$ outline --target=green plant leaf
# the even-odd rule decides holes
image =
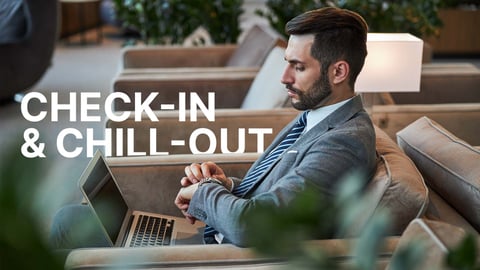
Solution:
[[[407,269],[412,270],[419,269],[419,263],[424,256],[426,249],[425,245],[421,241],[417,239],[412,241],[407,245],[403,247],[399,247],[395,252],[395,256],[390,260],[389,265],[389,270],[402,270]]]
[[[472,234],[468,234],[457,247],[451,250],[446,257],[446,264],[450,267],[454,269],[470,270],[477,269],[480,265],[476,265],[477,263],[477,258],[478,254],[477,253],[476,238]]]

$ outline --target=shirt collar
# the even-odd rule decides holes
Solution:
[[[331,105],[321,107],[310,111],[307,116],[307,124],[304,131],[305,132],[309,131],[312,128],[317,124],[323,120],[329,115],[336,110],[352,99],[353,97]]]

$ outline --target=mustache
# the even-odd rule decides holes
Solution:
[[[300,89],[293,87],[292,84],[286,84],[285,86],[287,89],[296,93],[300,92]]]

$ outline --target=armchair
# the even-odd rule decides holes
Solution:
[[[467,103],[480,102],[480,95],[478,92],[478,85],[480,85],[480,70],[475,65],[468,63],[424,63],[422,66],[422,71],[420,87],[420,92],[410,93],[390,93],[396,105],[397,104],[429,104],[452,103]]]
[[[199,67],[203,68],[212,67],[260,67],[270,51],[274,46],[286,47],[286,41],[282,36],[267,26],[253,25],[248,31],[242,40],[238,45],[219,45],[200,47],[148,46],[142,46],[128,47],[123,51],[122,65],[121,69],[166,68],[183,68]],[[178,71],[183,73],[182,69]]]
[[[158,122],[151,121],[144,115],[140,121],[135,121],[133,116],[122,122],[118,122],[107,120],[106,127],[111,129],[112,134],[116,134],[117,129],[121,129],[124,139],[127,135],[127,129],[133,129],[134,133],[133,146],[136,151],[148,153],[150,148],[151,140],[155,140],[157,144],[157,151],[168,151],[170,155],[187,154],[192,153],[191,148],[190,141],[193,131],[199,128],[205,128],[210,130],[216,139],[216,145],[208,137],[203,135],[195,138],[193,147],[206,152],[213,145],[213,153],[222,153],[221,142],[225,143],[229,151],[234,152],[239,148],[239,134],[245,135],[245,148],[243,152],[262,152],[265,147],[271,143],[277,133],[299,113],[292,108],[280,108],[282,109],[262,110],[254,110],[220,109],[215,111],[215,121],[211,122],[203,115],[198,115],[197,121],[193,122],[189,121],[183,122],[179,122],[178,118],[179,112],[175,111],[166,112],[156,111],[155,113],[159,120]],[[250,131],[255,128],[269,128],[273,133],[262,135],[264,148],[258,142],[258,136]],[[172,140],[184,140],[186,145],[180,146],[172,146]],[[156,138],[150,138],[150,128],[156,128]],[[112,141],[112,145],[117,145],[117,137],[113,136]],[[127,141],[121,141],[123,149],[127,149]],[[223,138],[221,134],[222,129],[226,130],[227,135]],[[117,152],[113,148],[113,156],[123,156]],[[260,146],[261,151],[257,151]]]
[[[143,98],[153,92],[158,92],[159,96],[151,103],[151,107],[159,109],[161,104],[174,104],[177,109],[179,92],[194,92],[203,100],[207,100],[207,92],[214,92],[216,96],[216,108],[264,109],[282,107],[286,104],[288,97],[284,91],[284,86],[279,82],[284,66],[284,48],[278,46],[269,50],[268,55],[259,71],[243,71],[218,73],[217,70],[193,73],[178,73],[174,72],[134,74],[121,74],[113,80],[113,91],[126,93],[133,101],[135,92],[141,92]],[[115,102],[114,106],[116,111],[130,111],[134,109],[132,103]]]
[[[480,145],[480,125],[477,124],[480,117],[480,103],[446,103],[444,104],[406,104],[384,105],[376,105],[372,106],[370,113],[373,122],[387,133],[392,139],[396,139],[396,133],[407,126],[414,121],[422,116],[426,116],[437,122],[463,139],[473,145]]]
[[[480,85],[480,70],[472,64],[464,63],[447,63],[443,64],[435,63],[431,63],[422,65],[422,74],[420,87],[421,91],[417,93],[388,93],[391,98],[392,104],[384,105],[372,105],[370,112],[373,122],[388,133],[393,140],[395,137],[396,133],[420,117],[425,116],[429,117],[468,142],[473,145],[480,145],[480,139],[478,135],[480,132],[480,126],[476,124],[480,118],[480,95],[478,92],[478,85]]]

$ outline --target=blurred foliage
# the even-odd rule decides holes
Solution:
[[[468,234],[459,245],[450,251],[446,257],[446,264],[450,269],[463,270],[480,270],[480,260],[477,246],[476,237],[472,234]]]
[[[245,222],[249,226],[248,241],[260,254],[288,259],[292,268],[299,269],[374,269],[378,258],[379,252],[383,245],[385,237],[388,233],[390,224],[389,214],[384,210],[378,210],[371,218],[368,213],[372,212],[371,198],[362,195],[363,182],[359,176],[353,175],[344,180],[333,198],[325,197],[313,188],[308,188],[287,207],[281,209],[266,205],[260,206],[245,216]],[[352,258],[350,264],[346,265],[336,260],[329,258],[326,251],[314,245],[305,245],[305,240],[314,239],[336,238],[336,239],[352,237],[352,232],[360,232],[350,248]],[[400,250],[400,262],[391,261],[390,270],[415,269],[419,256],[423,255],[425,250],[421,244],[415,242]]]
[[[363,16],[367,22],[371,32],[389,32],[394,33],[407,32],[421,38],[437,35],[442,24],[437,12],[443,0],[433,0],[417,1],[409,0],[397,1],[391,0],[387,1],[373,0],[333,0],[329,1],[325,0],[267,0],[266,4],[269,9],[265,11],[257,10],[257,14],[267,19],[272,27],[276,29],[279,33],[284,33],[284,27],[287,22],[297,15],[313,9],[329,6],[334,6],[351,10],[356,12]]]
[[[0,228],[0,269],[63,269],[63,264],[53,253],[47,243],[45,235],[41,232],[36,213],[33,212],[35,201],[35,193],[38,187],[38,182],[44,175],[45,159],[30,159],[26,158],[21,155],[19,149],[12,149],[10,152],[2,153],[2,161],[0,165],[0,213],[1,217]]]
[[[317,191],[313,187],[309,187],[287,207],[281,209],[267,205],[261,205],[246,215],[244,221],[248,226],[248,241],[260,255],[288,259],[287,269],[328,269],[363,270],[375,269],[385,238],[389,234],[390,218],[387,209],[377,209],[372,216],[372,211],[376,206],[369,196],[364,196],[362,178],[357,175],[352,175],[344,180],[333,197],[326,197]],[[445,258],[446,269],[465,270],[480,270],[480,261],[478,257],[477,240],[473,235],[469,234],[458,246],[451,250]],[[395,256],[391,257],[388,266],[389,270],[419,269],[421,263],[426,255],[426,247],[421,239],[413,239],[407,245],[399,247],[395,251]],[[306,244],[305,240],[320,239],[346,239],[354,237],[356,241],[350,241],[349,251],[351,256],[347,264],[329,256],[327,251],[318,246]]]
[[[244,0],[226,0],[204,1],[176,0],[114,0],[118,20],[122,22],[124,27],[135,30],[139,32],[142,40],[146,44],[181,44],[188,35],[195,31],[198,27],[203,26],[209,33],[214,43],[235,43],[241,31],[239,24],[239,17],[243,12],[242,6]]]

